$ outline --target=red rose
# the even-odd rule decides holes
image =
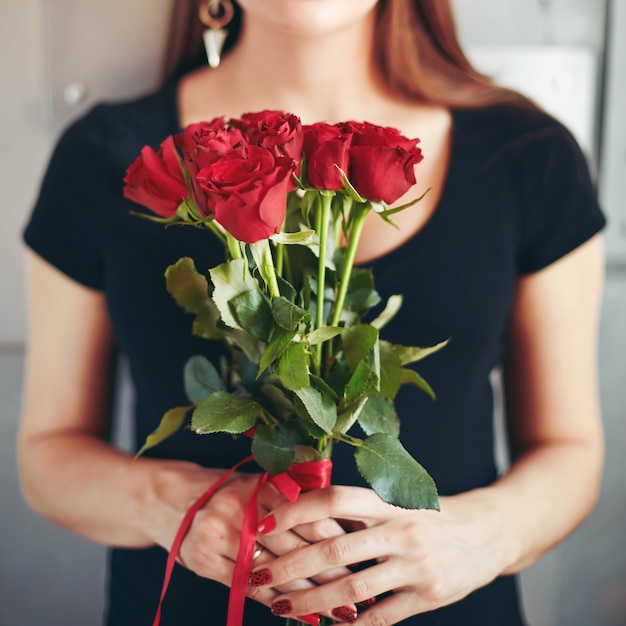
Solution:
[[[230,130],[224,127],[224,117],[219,117],[210,122],[206,122],[189,125],[176,138],[176,143],[183,153],[183,162],[189,174],[193,198],[201,215],[206,217],[212,213],[207,208],[208,197],[197,182],[197,175],[201,170],[235,149],[242,149],[246,142],[241,132],[236,129]]]
[[[295,115],[282,112],[266,110],[258,113],[246,113],[239,119],[230,120],[230,127],[241,130],[248,142],[268,149],[277,157],[288,157],[293,159],[297,168],[301,159],[303,137],[301,124],[299,118]]]
[[[174,142],[173,137],[170,136],[161,143],[159,154],[147,145],[143,148],[140,155],[128,169],[124,178],[125,185],[123,191],[124,197],[146,207],[161,217],[170,217],[174,215],[182,201],[187,198],[189,194]]]
[[[372,201],[382,201],[390,205],[407,192],[410,187],[416,183],[414,168],[423,158],[421,151],[417,146],[418,139],[406,139],[397,129],[378,126],[368,123],[348,122],[338,125],[341,131],[352,134],[348,175],[350,181],[360,195]]]
[[[343,132],[339,127],[325,123],[318,123],[303,127],[304,133],[303,149],[306,158],[307,176],[308,183],[317,189],[336,190],[342,189],[344,185],[340,174],[335,165],[342,169],[348,175],[348,169],[349,149],[351,144],[351,134]]]
[[[197,176],[197,182],[207,196],[207,209],[223,227],[237,239],[249,243],[268,238],[272,233],[279,232],[285,216],[287,195],[292,169],[292,160],[286,157],[276,157],[266,148],[251,145],[242,150],[233,150],[200,171]]]

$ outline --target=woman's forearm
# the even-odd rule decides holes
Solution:
[[[43,516],[68,529],[103,544],[126,547],[141,547],[151,545],[161,537],[166,541],[170,531],[161,528],[175,525],[176,510],[182,510],[205,488],[209,471],[187,462],[140,459],[135,460],[128,454],[113,448],[105,442],[85,432],[58,431],[35,436],[21,442],[19,461],[22,491],[29,505]],[[172,482],[167,477],[177,478],[179,493],[174,497],[167,485]]]
[[[442,506],[457,510],[465,517],[484,520],[483,533],[490,535],[499,548],[503,574],[513,574],[529,566],[580,524],[592,510],[599,494],[603,451],[601,442],[564,441],[557,443],[539,445],[520,456],[505,475],[489,487],[442,499]]]

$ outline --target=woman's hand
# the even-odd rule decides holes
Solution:
[[[313,523],[328,517],[360,522],[362,529],[300,548],[265,565],[273,584],[280,589],[295,579],[311,578],[329,569],[369,561],[378,561],[370,567],[316,587],[280,595],[273,603],[273,611],[284,616],[315,613],[330,613],[337,619],[347,622],[357,621],[354,605],[371,606],[358,619],[358,624],[384,625],[396,623],[409,616],[438,608],[456,601],[495,578],[509,561],[511,548],[507,533],[498,515],[479,492],[441,499],[441,512],[406,510],[386,504],[371,490],[354,487],[331,487],[304,494],[295,505],[280,505],[259,527],[275,528],[263,536],[270,537],[303,524]],[[375,597],[392,591],[393,594],[374,604]],[[254,573],[263,569],[256,565]]]
[[[178,559],[183,565],[197,574],[229,586],[232,580],[235,560],[238,552],[242,521],[245,509],[259,478],[259,474],[233,473],[211,497],[207,503],[195,516],[192,524],[182,544]],[[146,523],[155,542],[169,550],[184,515],[198,497],[220,477],[224,470],[206,469],[186,462],[168,461],[156,461],[150,488],[144,507],[149,513]],[[331,518],[301,525],[289,530],[258,539],[259,548],[252,565],[267,567],[276,559],[276,555],[283,555],[311,544],[344,533],[342,527]],[[277,596],[284,593],[311,587],[350,574],[345,567],[332,567],[309,580],[294,580],[279,586],[250,587],[250,597],[270,607]],[[268,482],[258,493],[259,518],[264,517],[269,511],[288,501]]]

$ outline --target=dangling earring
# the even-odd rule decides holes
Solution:
[[[221,53],[228,33],[224,27],[232,20],[234,13],[234,9],[231,0],[209,0],[202,3],[200,9],[200,19],[207,28],[203,34],[204,44],[207,56],[208,63],[210,67],[215,68],[219,66],[221,59]]]

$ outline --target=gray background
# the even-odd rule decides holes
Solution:
[[[22,250],[19,236],[57,134],[70,119],[102,97],[127,97],[144,92],[157,82],[156,66],[163,50],[170,0],[1,0],[0,5],[0,178],[0,294],[0,551],[0,626],[95,626],[101,617],[105,550],[51,525],[32,514],[20,500],[15,469],[14,440],[19,411],[26,320],[22,272]],[[626,625],[626,499],[624,449],[626,442],[626,384],[624,362],[626,345],[626,126],[622,118],[626,108],[626,0],[455,0],[461,38],[477,63],[506,83],[523,88],[571,125],[598,172],[602,203],[611,220],[607,235],[607,277],[601,333],[602,398],[607,432],[606,476],[600,503],[592,516],[574,535],[522,575],[522,584],[531,624],[538,626],[611,626]],[[85,98],[72,106],[63,99],[66,87],[85,87]],[[124,383],[119,414],[126,414],[130,391]]]

